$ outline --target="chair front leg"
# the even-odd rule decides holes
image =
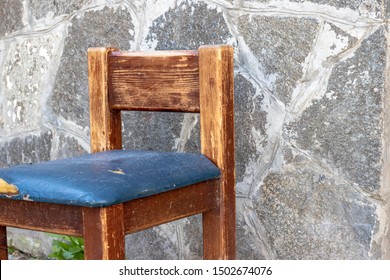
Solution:
[[[8,251],[7,238],[6,227],[4,226],[0,226],[0,260],[8,260]]]
[[[125,258],[125,240],[124,229],[123,208],[123,204],[119,204],[103,208],[83,208],[83,222],[85,254],[85,259],[94,260],[120,260]]]

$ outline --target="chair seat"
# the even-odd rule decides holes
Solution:
[[[0,198],[7,198],[19,200],[29,200],[41,202],[92,207],[103,207],[179,188],[219,177],[220,171],[212,162],[203,155],[183,153],[140,151],[115,150],[85,155],[78,157],[0,169],[0,178],[9,184],[16,186],[19,194],[13,195],[0,194]]]

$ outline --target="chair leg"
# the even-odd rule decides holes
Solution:
[[[4,226],[0,226],[0,260],[7,260],[8,258],[8,249],[7,240],[6,227]]]
[[[105,260],[114,259],[119,260],[125,258],[125,244],[123,210],[123,204],[116,205],[104,208],[83,208],[83,222],[85,254],[85,259],[96,260]]]
[[[236,258],[235,233],[235,224],[234,227],[232,221],[227,221],[222,209],[217,209],[203,213],[202,217],[203,221],[203,258],[207,260],[234,259]]]
[[[235,191],[225,192],[224,189],[227,189],[227,183],[222,179],[215,182],[215,187],[217,188],[215,205],[212,209],[202,214],[203,230],[203,258],[206,259],[216,260],[221,259],[236,259],[236,212]]]

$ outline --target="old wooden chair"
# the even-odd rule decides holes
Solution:
[[[0,259],[7,259],[6,226],[84,237],[85,241],[85,259],[123,259],[125,255],[124,235],[192,215],[201,213],[203,224],[203,247],[205,259],[235,259],[235,184],[233,94],[233,47],[224,46],[202,46],[196,51],[121,52],[111,48],[93,48],[88,50],[91,133],[91,149],[93,153],[79,157],[0,169]],[[201,140],[201,154],[122,150],[121,131],[121,110],[138,110],[200,112]]]

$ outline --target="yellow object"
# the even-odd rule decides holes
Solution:
[[[7,183],[7,182],[0,178],[0,194],[4,194],[11,195],[18,194],[19,192],[17,187],[11,184]]]

